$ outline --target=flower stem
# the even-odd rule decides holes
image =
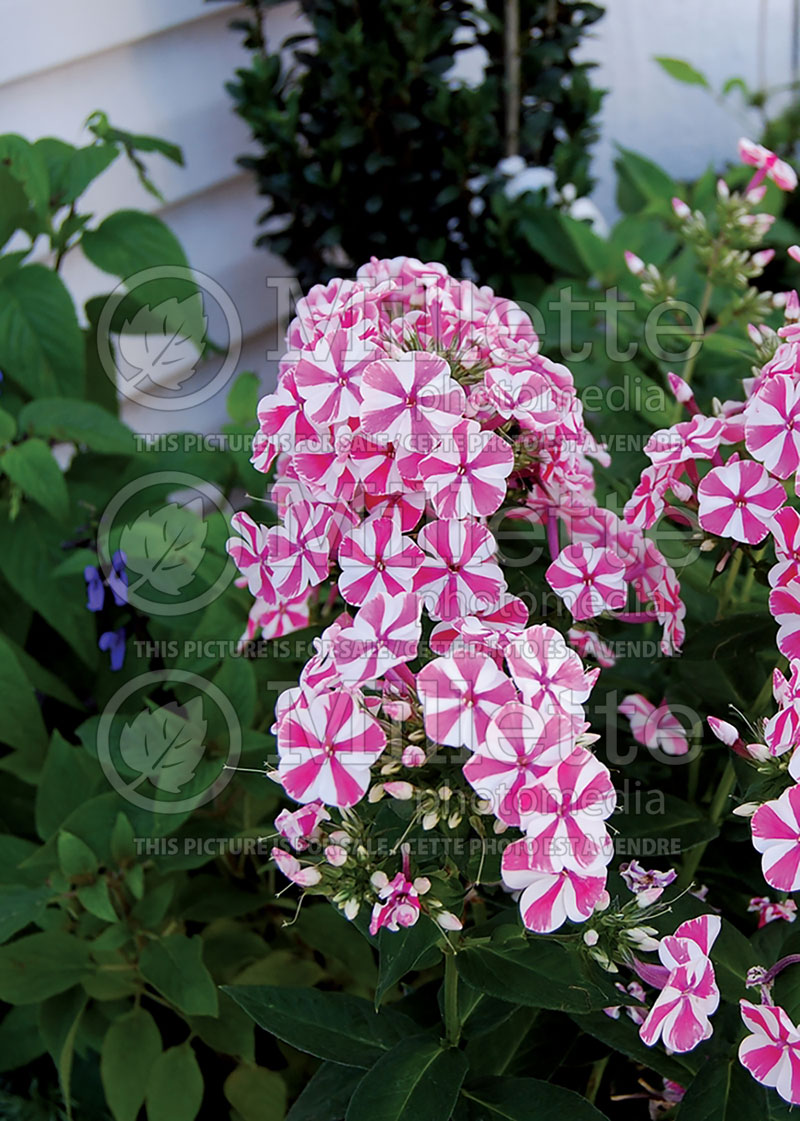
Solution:
[[[447,952],[445,956],[444,995],[444,1011],[446,1040],[452,1046],[458,1046],[461,1034],[461,1025],[458,1008],[458,976],[455,957],[455,952]]]
[[[727,801],[736,783],[736,774],[733,762],[729,759],[722,777],[716,790],[709,812],[709,821],[715,825],[724,817]],[[693,880],[705,852],[708,841],[692,849],[684,860],[678,882],[678,886],[685,888],[689,886]]]

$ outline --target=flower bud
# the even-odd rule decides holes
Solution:
[[[326,861],[334,867],[340,867],[346,863],[348,856],[346,849],[340,845],[332,844],[325,847],[324,854]]]
[[[443,930],[454,931],[461,930],[463,925],[459,919],[453,913],[446,911],[440,911],[435,917],[437,923]]]
[[[690,216],[691,212],[690,208],[684,201],[674,196],[671,200],[672,207],[674,212],[679,219],[684,220]]]
[[[593,947],[599,942],[599,933],[595,930],[586,930],[583,935],[583,940],[586,946]]]
[[[425,751],[420,747],[414,744],[410,744],[404,748],[402,755],[402,762],[405,767],[414,768],[424,765],[426,758]]]
[[[637,277],[643,276],[645,272],[645,264],[642,259],[630,251],[626,250],[624,254],[626,266],[633,275]]]
[[[796,262],[800,263],[800,245],[793,245],[788,248],[787,252],[790,258]]]
[[[393,781],[382,784],[384,791],[396,800],[405,801],[409,800],[414,796],[415,790],[414,786],[410,783],[405,781]]]
[[[752,802],[750,803],[744,803],[733,809],[732,812],[734,815],[747,818],[752,817],[759,808],[759,803]]]

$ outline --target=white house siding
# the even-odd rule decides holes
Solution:
[[[241,35],[227,26],[243,10],[229,3],[208,4],[197,0],[79,0],[0,0],[0,132],[15,132],[32,139],[48,135],[74,143],[89,142],[82,123],[94,109],[104,109],[113,123],[129,130],[163,137],[183,147],[185,167],[177,167],[156,154],[146,158],[153,177],[166,199],[163,205],[141,187],[132,168],[121,158],[86,194],[86,206],[100,219],[116,209],[137,208],[158,214],[178,236],[192,265],[213,278],[232,297],[242,323],[243,345],[239,369],[256,369],[268,385],[274,378],[274,363],[264,357],[275,344],[275,300],[267,291],[266,276],[286,273],[284,264],[253,246],[257,216],[265,204],[234,160],[249,148],[249,132],[233,112],[225,84],[249,56],[241,47]],[[224,416],[224,387],[218,396],[191,410],[163,414],[125,402],[123,415],[139,431],[155,433],[172,429],[213,431]],[[115,283],[74,250],[64,259],[63,276],[81,307],[88,297],[109,291]],[[270,41],[279,42],[296,25],[297,11],[291,2],[270,10],[266,28]],[[215,337],[213,313],[208,333]]]

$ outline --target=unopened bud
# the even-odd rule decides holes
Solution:
[[[759,808],[759,803],[752,802],[750,803],[744,803],[733,809],[732,813],[737,816],[748,818],[752,817]]]
[[[404,801],[409,800],[414,796],[415,790],[414,786],[410,783],[405,781],[394,781],[383,784],[384,791],[396,800]]]
[[[624,254],[625,262],[627,267],[632,274],[637,277],[641,277],[645,272],[645,264],[642,259],[630,251],[626,250]]]
[[[691,213],[690,207],[680,198],[674,197],[671,200],[672,207],[674,212],[679,219],[683,220],[689,217]]]

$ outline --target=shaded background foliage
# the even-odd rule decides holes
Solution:
[[[590,64],[575,61],[574,50],[603,9],[585,1],[519,0],[519,106],[508,117],[505,98],[509,80],[504,30],[505,3],[493,0],[479,12],[469,0],[391,0],[374,5],[355,0],[302,0],[310,34],[291,36],[280,50],[268,51],[261,31],[261,0],[250,0],[252,19],[236,22],[253,54],[252,67],[240,70],[229,87],[237,110],[250,127],[260,152],[239,161],[254,173],[259,192],[270,199],[262,219],[270,228],[258,239],[292,265],[303,288],[343,273],[373,255],[390,257],[404,253],[443,262],[454,275],[476,275],[484,282],[507,286],[515,272],[546,274],[550,267],[537,250],[537,225],[546,220],[540,198],[509,204],[495,167],[504,156],[518,155],[529,165],[554,168],[560,187],[571,182],[581,196],[590,190],[589,153],[602,94],[590,84]],[[462,52],[474,46],[485,51],[486,71],[474,87],[453,79],[450,73]]]

